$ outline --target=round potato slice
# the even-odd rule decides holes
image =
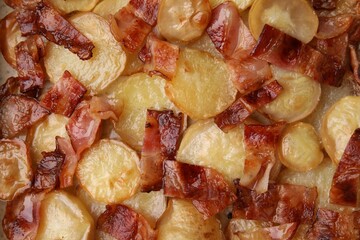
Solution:
[[[32,173],[30,160],[26,145],[23,141],[14,139],[12,140],[2,139],[0,142],[0,197],[1,200],[12,200],[17,194],[21,192],[25,189],[31,186],[32,177]]]
[[[293,0],[289,1],[279,0],[255,0],[249,12],[249,24],[250,30],[253,36],[258,39],[265,24],[272,26],[293,37],[305,43],[307,43],[311,41],[317,32],[319,21],[316,14],[310,5],[307,0]]]
[[[91,216],[79,199],[64,191],[55,191],[46,195],[44,199],[42,200],[40,210],[40,221],[36,239],[49,240],[59,239],[86,240],[93,239],[94,231],[94,222]]]
[[[224,239],[220,223],[214,216],[204,221],[202,214],[194,207],[192,203],[186,200],[175,199],[171,199],[169,202],[168,207],[161,219],[158,226],[158,240],[166,240],[170,239],[185,240],[212,240],[210,239],[219,240]]]
[[[235,99],[237,91],[233,85],[228,68],[223,60],[214,57],[208,53],[192,49],[183,49],[180,53],[178,64],[175,75],[171,81],[166,84],[166,92],[170,99],[185,113],[194,119],[205,119],[215,116],[223,111],[233,103]]]
[[[50,3],[59,10],[63,13],[69,13],[75,11],[89,11],[95,7],[99,0],[50,0]]]
[[[56,147],[56,136],[62,137],[68,139],[69,139],[67,132],[65,127],[68,122],[68,118],[62,115],[52,113],[43,121],[36,125],[32,127],[27,136],[27,141],[30,147],[31,158],[34,163],[39,163],[43,157],[41,153],[46,152],[54,151]]]
[[[283,70],[274,66],[271,66],[273,77],[280,83],[283,88],[283,90],[275,100],[261,108],[261,111],[269,116],[273,121],[285,121],[289,123],[303,119],[314,111],[319,102],[321,94],[321,84],[306,76],[293,72]]]
[[[321,147],[320,140],[313,126],[307,123],[299,122],[294,124],[287,126],[282,133],[281,138],[279,142],[279,158],[282,163],[287,167],[295,171],[307,171],[312,169],[318,166],[322,162],[323,158],[323,153]]]
[[[356,96],[348,96],[341,99],[334,104],[326,113],[323,118],[320,133],[323,144],[326,151],[334,163],[338,164],[342,156],[350,138],[354,131],[356,129],[360,127],[360,97]]]
[[[107,19],[111,13],[112,16],[114,14],[120,9],[124,7],[128,4],[129,0],[104,0],[97,4],[96,6],[93,10],[93,12]]]
[[[103,139],[86,151],[79,163],[77,169],[77,176],[80,181],[81,186],[85,188],[96,201],[109,204],[114,203],[119,203],[135,194],[139,186],[140,174],[138,167],[139,159],[136,152],[121,142],[115,140]]]
[[[77,29],[92,41],[95,46],[93,50],[93,55],[91,59],[85,61],[81,60],[78,56],[63,47],[50,42],[49,41],[46,47],[46,54],[44,62],[48,76],[49,75],[50,81],[55,82],[59,80],[66,69],[78,80],[86,86],[90,94],[95,94],[100,92],[104,89],[122,73],[126,64],[126,55],[119,43],[115,39],[112,34],[108,23],[105,19],[93,13],[87,12],[89,13],[80,13],[73,16],[69,20]]]
[[[245,148],[243,143],[244,133],[243,124],[225,133],[216,126],[212,119],[207,120],[199,120],[188,128],[185,132],[178,151],[177,154],[177,160],[183,162],[191,164],[214,168],[222,174],[226,178],[228,182],[232,183],[233,180],[242,176],[243,172],[245,157]]]
[[[140,151],[142,147],[144,135],[147,109],[153,109],[157,110],[168,109],[178,111],[174,104],[169,100],[165,93],[164,87],[165,87],[166,80],[160,77],[156,76],[151,77],[144,73],[139,73],[130,76],[120,78],[106,90],[106,94],[110,95],[113,98],[118,99],[123,102],[123,111],[115,125],[115,130],[121,137],[123,141],[124,141],[137,151]]]

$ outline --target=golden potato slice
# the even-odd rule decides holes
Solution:
[[[144,135],[146,116],[146,112],[148,108],[157,110],[166,109],[177,111],[177,109],[174,105],[168,98],[165,93],[164,87],[165,87],[166,80],[160,77],[156,76],[151,77],[144,73],[139,73],[126,77],[121,77],[104,92],[112,98],[118,99],[123,102],[123,111],[115,125],[115,130],[121,137],[124,141],[137,151],[141,151]]]
[[[230,0],[232,1],[238,6],[239,11],[242,11],[246,9],[252,5],[254,1],[255,0]],[[211,8],[214,8],[224,2],[229,1],[229,0],[209,0],[209,2],[211,6]]]
[[[318,166],[322,162],[323,158],[323,153],[321,147],[320,140],[313,126],[307,123],[300,122],[287,126],[282,133],[279,143],[279,158],[282,163],[287,167],[295,171],[307,171],[312,169]]]
[[[222,174],[228,182],[232,183],[233,180],[242,176],[243,172],[245,157],[245,148],[243,143],[244,133],[243,124],[225,133],[216,126],[212,119],[208,120],[202,120],[198,121],[189,127],[185,132],[178,151],[177,154],[177,160],[186,163],[214,168]]]
[[[305,43],[311,42],[317,31],[319,22],[317,15],[310,5],[308,1],[304,0],[286,1],[282,0],[256,0],[251,7],[249,14],[249,26],[252,34],[257,40],[262,30],[264,25],[267,24],[274,27],[291,36]]]
[[[314,111],[320,99],[321,93],[321,84],[308,77],[294,72],[286,71],[274,66],[271,66],[273,77],[280,83],[283,88],[283,90],[275,100],[261,108],[261,111],[269,116],[272,120],[279,121],[294,122],[304,118]]]
[[[42,158],[42,152],[47,152],[54,151],[56,147],[56,142],[55,137],[58,136],[69,139],[67,132],[65,127],[69,119],[63,115],[57,114],[52,113],[41,122],[38,124],[32,127],[27,136],[27,141],[30,147],[31,158],[34,163],[39,163]]]
[[[85,85],[90,93],[91,94],[99,93],[122,73],[126,64],[126,55],[119,43],[115,39],[112,34],[108,23],[105,19],[93,13],[87,12],[89,13],[80,13],[72,16],[69,20],[76,28],[92,41],[95,46],[93,50],[93,56],[91,59],[84,61],[79,59],[77,55],[62,47],[51,42],[48,42],[46,49],[46,54],[44,62],[48,76],[49,75],[50,81],[55,82],[59,80],[66,69],[78,80]]]
[[[237,91],[233,85],[228,68],[224,61],[216,58],[205,52],[192,49],[183,49],[180,53],[177,69],[175,75],[171,81],[166,84],[166,92],[169,97],[175,104],[178,107],[191,118],[196,119],[204,119],[212,117],[223,111],[233,103],[235,99]]]
[[[81,186],[85,188],[96,201],[109,204],[114,203],[119,203],[135,194],[139,186],[140,174],[138,167],[139,159],[136,152],[121,142],[116,140],[103,139],[93,146],[87,151],[84,154],[77,167],[77,176],[80,181]]]
[[[94,231],[94,222],[91,216],[79,199],[64,191],[55,191],[46,195],[44,199],[42,200],[40,210],[40,221],[36,239],[47,240],[61,239],[84,240],[93,239]]]
[[[89,11],[95,7],[99,0],[50,0],[49,2],[56,8],[62,12],[63,13],[69,13],[75,11]]]
[[[106,210],[106,204],[104,203],[98,202],[93,198],[91,196],[84,188],[79,185],[76,187],[75,193],[76,195],[81,201],[85,206],[90,214],[93,218],[96,223],[98,217]]]
[[[170,239],[183,240],[212,240],[210,239],[219,240],[224,239],[223,232],[222,234],[220,222],[214,217],[204,220],[202,214],[194,207],[192,203],[186,200],[175,199],[171,199],[168,204],[168,207],[161,219],[158,225],[158,240],[166,240]]]
[[[21,192],[25,189],[31,187],[32,176],[32,172],[30,160],[26,145],[23,141],[15,139],[11,140],[3,139],[0,142],[0,200],[12,200],[17,194]]]
[[[360,97],[356,96],[348,96],[343,98],[338,101],[327,111],[322,120],[322,123],[320,131],[321,138],[325,149],[328,154],[334,163],[338,164],[342,156],[346,146],[349,140],[355,129],[360,128]]]
[[[105,18],[107,20],[110,14],[112,15],[115,14],[118,10],[122,8],[128,4],[129,0],[104,0],[97,4],[96,6],[93,10],[93,12]]]

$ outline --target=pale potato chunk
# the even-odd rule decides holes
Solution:
[[[242,125],[232,129],[226,133],[219,129],[211,118],[208,120],[202,120],[198,121],[189,127],[185,132],[177,154],[177,160],[183,162],[191,164],[209,167],[213,168],[220,172],[231,185],[233,180],[242,176],[243,172],[245,157],[245,149],[243,141],[244,135],[244,129]]]
[[[59,239],[86,240],[93,239],[94,231],[94,222],[91,216],[79,199],[64,191],[55,191],[46,195],[44,200],[42,200],[40,210],[40,221],[36,240],[43,240],[49,239],[50,240]]]
[[[204,119],[212,117],[222,112],[234,102],[237,91],[233,85],[228,68],[224,61],[216,58],[206,52],[185,48],[180,53],[177,69],[175,75],[171,81],[166,84],[166,92],[170,99],[185,113],[194,119]]]
[[[198,212],[191,202],[185,200],[175,199],[171,199],[169,202],[168,207],[164,214],[160,220],[158,227],[158,240],[167,240],[171,239],[182,240],[212,240],[210,239],[219,240],[224,239],[223,234],[221,230],[220,222],[214,217],[204,220],[202,214]]]
[[[256,0],[251,7],[249,15],[249,26],[252,34],[257,40],[262,30],[264,25],[267,24],[274,27],[291,36],[305,43],[311,42],[317,31],[319,22],[317,15],[307,0],[285,0]]]
[[[97,4],[96,6],[93,10],[93,12],[105,18],[106,19],[108,19],[109,15],[114,15],[118,10],[122,8],[128,4],[129,0],[104,0]]]
[[[138,167],[139,159],[136,152],[121,142],[116,140],[102,139],[88,150],[84,154],[77,167],[77,176],[80,181],[81,186],[85,188],[96,201],[109,204],[114,203],[120,203],[124,200],[129,198],[136,193],[139,185],[140,175]]]
[[[106,209],[106,205],[105,203],[97,202],[84,188],[79,185],[78,184],[75,191],[76,195],[84,204],[88,211],[90,213],[94,220],[96,222],[98,218]]]
[[[287,126],[282,133],[279,145],[279,158],[282,163],[287,167],[295,171],[307,171],[317,167],[321,163],[323,159],[323,153],[321,147],[320,140],[313,126],[307,123],[299,122],[294,124]]]
[[[121,100],[123,103],[123,111],[115,125],[115,130],[121,137],[124,141],[137,151],[141,150],[143,142],[147,109],[153,109],[157,110],[168,109],[178,111],[172,102],[168,98],[165,93],[164,87],[165,87],[166,80],[160,77],[156,76],[151,77],[144,73],[140,73],[129,76],[120,78],[106,90],[106,94],[113,98]]]
[[[344,152],[346,146],[349,140],[355,129],[360,128],[360,97],[356,96],[348,96],[341,99],[334,104],[326,113],[323,118],[321,127],[320,132],[322,141],[325,149],[328,154],[334,163],[338,164]]]
[[[91,40],[95,46],[92,58],[88,60],[82,60],[76,55],[63,47],[50,42],[49,41],[46,47],[46,55],[44,59],[44,62],[47,73],[49,75],[50,81],[55,82],[59,80],[66,69],[78,80],[86,86],[90,94],[95,94],[100,92],[104,89],[122,73],[126,64],[126,55],[119,43],[115,39],[112,34],[108,23],[105,19],[93,13],[88,12],[74,15],[69,20],[78,30]]]
[[[0,200],[12,200],[17,194],[21,192],[25,189],[31,187],[32,176],[32,172],[30,160],[28,152],[26,146],[24,142],[20,140],[12,140],[2,139],[0,142]]]
[[[41,153],[46,152],[54,151],[56,147],[56,136],[62,137],[66,139],[69,139],[67,132],[65,127],[69,119],[63,115],[57,114],[52,113],[41,122],[38,124],[32,127],[27,136],[27,141],[30,147],[31,158],[34,163],[39,163],[43,157]]]
[[[269,116],[272,120],[279,121],[294,122],[302,119],[312,113],[318,104],[321,94],[321,84],[306,76],[293,72],[284,70],[274,66],[271,66],[273,77],[280,83],[283,88],[283,90],[275,100],[261,108],[261,111]]]
[[[49,2],[56,8],[62,12],[63,13],[69,13],[75,11],[89,11],[95,7],[99,0],[50,0]]]
[[[246,9],[252,5],[254,1],[255,0],[231,0],[233,2],[238,6],[239,11],[242,11]],[[230,0],[208,0],[212,8],[214,8],[223,3]]]
[[[219,51],[216,48],[214,44],[207,33],[204,33],[200,38],[193,42],[188,45],[189,48],[191,48],[206,52],[207,52],[214,56],[218,58],[223,58],[223,57]]]

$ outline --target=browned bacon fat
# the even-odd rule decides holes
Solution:
[[[163,182],[164,194],[168,196],[193,200],[193,203],[197,210],[203,214],[205,219],[216,214],[232,203],[236,200],[235,194],[231,191],[230,187],[221,174],[211,168],[187,164],[175,161],[164,161],[164,175]]]
[[[360,186],[360,129],[356,129],[350,139],[347,145],[337,168],[335,173],[333,177],[332,185],[330,191],[330,201],[336,204],[347,205],[357,207],[357,198],[358,190]]]
[[[0,103],[0,138],[12,138],[23,130],[31,126],[49,114],[48,110],[44,108],[33,98],[20,95],[11,95],[4,98]]]
[[[332,10],[336,8],[336,5],[338,0],[311,0],[312,6],[313,4],[314,9],[319,10],[324,9],[328,10]]]
[[[64,138],[60,137],[56,137],[56,141],[58,148],[59,152],[65,156],[64,161],[61,168],[59,175],[59,178],[60,188],[65,188],[69,187],[73,185],[73,177],[74,177],[77,165],[79,159],[75,152],[75,151],[72,146],[70,141]]]
[[[132,239],[141,240],[155,240],[156,238],[157,232],[151,228],[149,224],[144,217],[134,211],[126,206],[118,204],[120,205],[106,205],[106,211],[100,215],[97,221],[97,229],[110,235],[118,240],[134,240]]]
[[[36,236],[37,231],[39,224],[40,212],[40,208],[41,202],[45,195],[45,192],[37,192],[30,190],[18,196],[13,200],[7,203],[4,217],[2,223],[3,229],[5,234],[9,240],[20,240],[25,239],[34,240]]]
[[[72,52],[78,55],[80,59],[85,60],[92,58],[92,51],[95,46],[93,44],[86,36],[81,33],[54,9],[46,1],[38,1],[35,7],[21,9],[16,17],[23,35],[41,34],[50,41],[51,41],[68,49]]]
[[[0,86],[0,101],[5,97],[10,95],[12,94],[16,94],[18,90],[19,86],[19,82],[18,78],[14,77],[11,77],[7,79],[5,83]]]
[[[258,42],[251,54],[253,56],[269,62],[279,67],[306,75],[319,82],[328,84],[334,86],[340,86],[344,71],[343,66],[334,59],[325,55],[317,50],[286,34],[277,29],[267,25],[265,25],[261,34]]]
[[[360,81],[360,52],[358,51],[357,50],[355,46],[351,45],[349,46],[350,50],[350,59],[351,65],[353,72],[355,82],[356,90],[359,91]]]
[[[336,37],[344,33],[348,30],[351,25],[353,21],[353,17],[349,15],[338,15],[340,16],[328,17],[319,17],[319,25],[318,30],[316,34],[316,37],[320,39],[328,39]]]
[[[63,75],[56,83],[44,96],[41,100],[40,104],[48,109],[52,112],[70,117],[75,108],[81,100],[86,92],[86,88],[67,71],[65,71]]]
[[[140,168],[141,176],[141,187],[142,191],[160,190],[162,188],[163,166],[163,162],[166,160],[175,160],[176,152],[178,148],[179,138],[182,128],[183,119],[181,114],[177,116],[170,110],[159,111],[153,110],[147,110],[147,118],[145,126],[145,130],[143,146],[141,154]]]
[[[152,26],[154,26],[157,20],[157,16],[159,7],[159,0],[129,0],[129,4],[133,9],[134,13],[137,17],[142,19],[145,22]]]
[[[238,200],[234,203],[233,216],[253,220],[270,221],[281,224],[296,222],[309,224],[313,222],[315,215],[315,205],[317,196],[317,192],[316,188],[308,188],[304,186],[287,184],[279,185],[270,184],[268,190],[268,191],[259,194],[254,191],[239,185],[238,181],[234,181],[237,188],[237,194]]]
[[[227,131],[236,126],[240,124],[256,110],[259,108],[272,101],[279,95],[283,88],[276,80],[242,97],[237,100],[228,108],[220,114],[216,116],[214,120],[218,127],[222,129],[223,131]]]

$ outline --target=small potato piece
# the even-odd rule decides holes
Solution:
[[[223,111],[233,103],[235,99],[237,91],[233,85],[231,80],[229,71],[224,61],[216,58],[206,52],[190,49],[183,49],[180,53],[177,69],[175,75],[171,81],[166,84],[166,92],[170,99],[186,114],[195,119],[205,119],[215,116]]]
[[[139,159],[136,152],[121,142],[116,140],[103,139],[93,146],[87,151],[84,154],[77,167],[77,176],[80,181],[81,186],[85,188],[96,201],[109,204],[115,203],[119,203],[135,194],[139,186],[140,174],[138,167]]]
[[[97,4],[96,6],[93,10],[93,12],[105,18],[107,20],[110,14],[112,15],[115,14],[118,10],[124,7],[128,4],[129,0],[104,0]]]
[[[79,199],[64,191],[55,191],[46,195],[44,199],[41,203],[40,212],[40,221],[36,240],[37,239],[45,240],[47,239],[52,240],[57,239],[88,240],[93,239],[94,229],[94,222],[91,216]]]
[[[214,217],[204,220],[202,214],[194,207],[192,203],[186,200],[175,199],[171,199],[169,202],[168,207],[161,219],[158,225],[158,240],[166,240],[170,239],[183,240],[212,240],[210,239],[218,240],[225,239],[221,230],[220,222]]]
[[[115,123],[115,130],[121,137],[123,141],[124,141],[137,151],[141,151],[144,135],[147,108],[148,109],[160,110],[165,109],[173,110],[178,113],[177,109],[174,105],[167,97],[164,89],[166,80],[160,77],[156,76],[151,77],[144,73],[139,73],[130,76],[120,78],[106,90],[106,94],[110,95],[112,98],[117,99],[123,102],[123,111],[119,118]]]
[[[177,160],[185,163],[197,165],[214,168],[222,174],[228,182],[232,183],[234,179],[239,178],[243,175],[243,171],[245,158],[245,148],[243,143],[244,133],[243,125],[234,128],[225,133],[216,126],[212,119],[207,120],[202,120],[198,121],[189,127],[184,134],[177,155]]]
[[[208,34],[203,34],[200,38],[193,42],[188,45],[189,48],[195,49],[209,53],[215,57],[219,58],[223,58],[222,54],[217,50],[214,44],[211,40]]]
[[[211,17],[211,8],[208,0],[162,0],[160,3],[158,15],[157,26],[160,34],[168,40],[171,41],[177,41],[188,42],[200,37],[203,33],[209,22]]]
[[[23,141],[15,139],[11,140],[3,139],[0,142],[0,200],[11,200],[19,193],[23,190],[31,186],[32,177],[32,173],[30,160],[26,145]]]
[[[90,214],[93,218],[96,223],[98,217],[106,210],[106,204],[98,202],[94,199],[91,196],[84,188],[79,185],[76,188],[75,192],[77,197],[78,197],[85,206]]]
[[[287,34],[305,43],[307,43],[311,41],[317,32],[319,21],[315,12],[306,0],[285,1],[283,0],[255,0],[249,12],[249,24],[250,30],[253,36],[258,39],[262,30],[264,25],[267,24],[278,29]]]
[[[49,75],[50,81],[55,82],[59,80],[66,69],[79,81],[86,86],[90,94],[95,94],[100,92],[120,75],[123,71],[126,64],[126,55],[119,43],[115,39],[112,34],[108,23],[105,19],[93,13],[87,12],[89,13],[80,13],[72,16],[69,20],[77,29],[93,42],[95,46],[92,59],[84,61],[79,59],[77,55],[62,47],[51,42],[48,42],[46,49],[46,54],[44,62],[48,76]]]
[[[273,121],[285,121],[289,123],[303,119],[314,111],[320,99],[321,93],[321,84],[308,77],[294,72],[286,71],[280,68],[271,65],[273,76],[280,84],[283,88],[283,90],[275,100],[261,108],[261,111],[269,116]]]
[[[346,146],[349,140],[355,129],[360,128],[360,97],[356,96],[348,96],[341,99],[334,104],[330,108],[323,117],[320,132],[321,138],[325,149],[328,154],[335,164],[338,164],[344,152]]]
[[[42,152],[47,152],[54,151],[56,147],[56,142],[55,137],[57,136],[69,139],[67,132],[65,127],[68,122],[68,118],[62,115],[52,113],[43,121],[36,125],[32,127],[27,136],[27,142],[29,143],[31,156],[33,163],[39,163],[42,158]]]
[[[313,126],[307,123],[299,122],[294,124],[287,126],[282,133],[281,138],[279,142],[279,158],[282,163],[287,167],[295,171],[307,171],[312,169],[318,166],[322,162],[323,158],[323,153],[321,149],[320,140]]]
[[[238,6],[239,11],[242,11],[246,9],[252,5],[254,1],[255,0],[231,0],[232,1]],[[223,3],[230,0],[210,0],[209,1],[212,9],[216,7],[222,3]]]
[[[50,0],[49,2],[56,8],[61,11],[61,12],[66,14],[75,11],[89,11],[95,7],[99,0]]]

